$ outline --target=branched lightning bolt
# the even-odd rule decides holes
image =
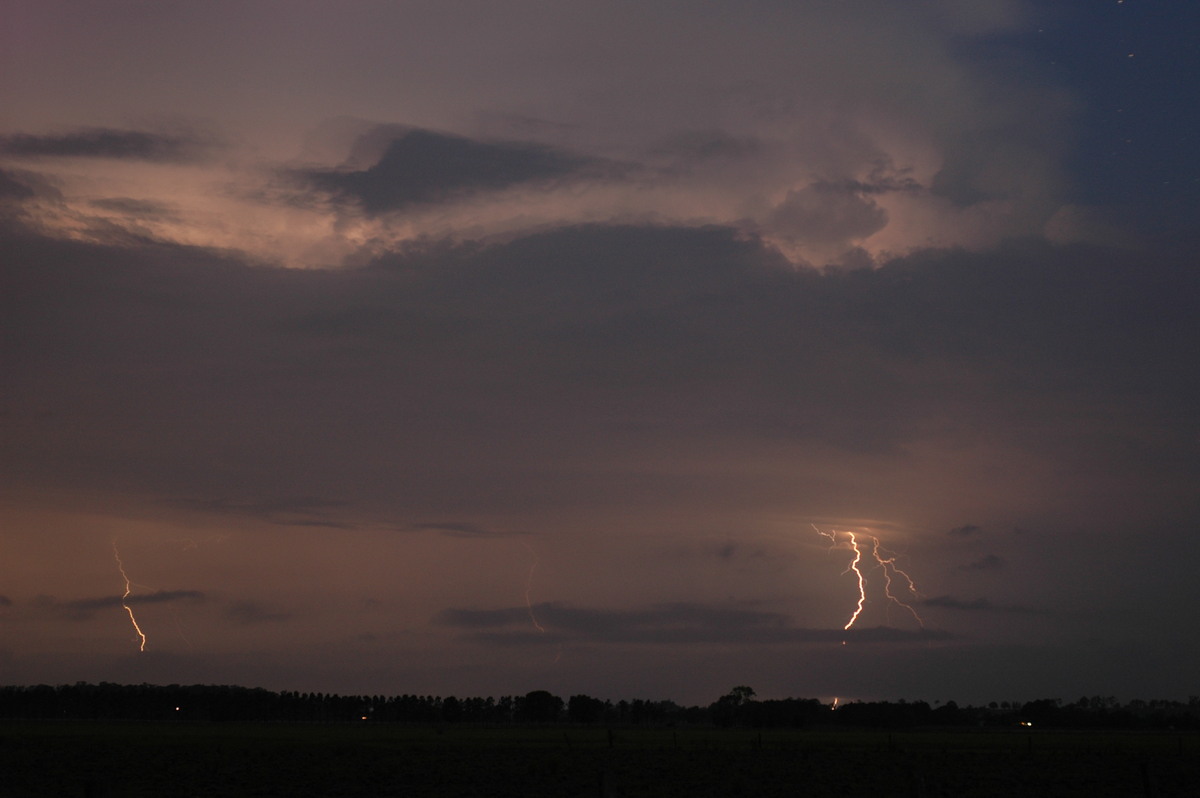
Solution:
[[[883,547],[879,538],[873,535],[846,530],[842,532],[835,531],[825,532],[812,523],[813,529],[819,534],[829,539],[831,549],[839,547],[838,534],[845,534],[846,540],[845,547],[855,552],[852,561],[843,573],[854,573],[857,579],[858,595],[856,607],[843,629],[848,630],[853,626],[864,609],[866,602],[866,578],[861,567],[863,553],[860,543],[859,536],[870,539],[872,543],[871,555],[884,577],[884,593],[888,600],[907,610],[923,628],[923,620],[912,606],[904,602],[892,592],[893,580],[896,576],[903,578],[908,592],[914,596],[920,596],[915,584],[909,574],[896,565],[897,555]]]
[[[853,572],[857,578],[858,592],[858,598],[857,605],[850,618],[842,629],[849,630],[853,625],[862,611],[866,603],[865,578],[859,566],[861,561],[862,553],[859,547],[855,533],[849,531],[845,533],[849,537],[848,547],[854,551],[854,557],[843,574]],[[824,532],[813,523],[812,528],[819,534],[829,539],[831,543],[830,549],[838,547],[837,532]]]
[[[849,537],[850,545],[855,555],[845,573],[853,571],[857,578],[859,596],[856,608],[843,628],[848,631],[853,625],[862,611],[866,602],[865,581],[863,574],[859,567],[862,555],[855,533],[851,531],[847,533]]]
[[[909,611],[923,629],[924,625],[923,620],[912,606],[902,601],[891,592],[893,574],[903,577],[907,584],[907,590],[914,596],[919,595],[914,582],[908,574],[895,565],[896,555],[882,548],[878,538],[874,538],[873,556],[883,570],[885,581],[885,594],[889,600]]]
[[[139,651],[144,651],[147,642],[147,638],[138,623],[132,609],[126,601],[132,591],[132,583],[125,571],[115,539],[112,544],[114,556],[116,562],[120,573],[125,583],[125,588],[121,600],[122,606],[127,613],[134,629],[140,640]]]

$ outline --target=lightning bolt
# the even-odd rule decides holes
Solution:
[[[532,558],[526,580],[524,593],[524,597],[530,620],[536,630],[540,633],[545,634],[546,630],[538,621],[535,614],[531,600],[531,592],[533,579],[539,560],[538,556],[530,544],[524,541],[520,541],[530,554]]]
[[[824,531],[811,524],[817,533],[830,540],[830,549],[842,547],[849,548],[855,555],[843,574],[854,573],[857,581],[858,595],[856,606],[843,630],[850,630],[861,614],[867,601],[866,592],[867,579],[861,566],[864,551],[860,545],[860,536],[871,541],[871,556],[875,563],[874,567],[882,571],[884,582],[884,593],[887,599],[908,611],[923,629],[924,625],[923,620],[911,605],[901,600],[892,590],[894,581],[903,578],[906,591],[914,596],[920,596],[915,583],[909,574],[896,565],[897,555],[883,547],[881,541],[877,536],[848,530],[840,531]],[[839,543],[839,535],[845,535],[845,543]]]
[[[851,548],[854,552],[854,557],[844,574],[853,571],[857,578],[858,592],[858,599],[856,608],[843,628],[848,631],[853,625],[861,613],[866,602],[865,583],[865,578],[859,566],[862,556],[855,533],[851,531],[848,534]]]
[[[126,601],[132,591],[132,583],[125,570],[121,559],[116,541],[112,543],[114,558],[118,566],[119,572],[125,583],[125,588],[121,600],[122,606],[127,613],[134,629],[140,640],[139,650],[144,652],[147,641],[147,637],[142,630],[139,625],[132,609]]]
[[[526,580],[524,594],[524,598],[530,620],[535,629],[541,634],[546,634],[547,630],[540,624],[534,611],[531,596],[533,578],[540,561],[536,552],[528,542],[520,541],[530,554],[532,558]],[[561,660],[563,652],[563,644],[559,642],[556,654],[552,664],[557,664]]]
[[[898,575],[905,580],[908,592],[915,596],[919,596],[915,583],[909,575],[895,565],[897,555],[882,548],[879,538],[874,538],[873,556],[883,571],[885,580],[884,592],[888,599],[908,611],[923,629],[924,627],[923,620],[912,606],[902,601],[891,592],[893,575]]]

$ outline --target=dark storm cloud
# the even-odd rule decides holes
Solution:
[[[12,600],[8,596],[0,594],[0,607],[12,606]]]
[[[488,610],[449,609],[440,614],[438,620],[447,626],[475,630],[472,638],[488,644],[506,645],[574,640],[594,642],[663,644],[728,643],[767,644],[809,642],[839,642],[850,639],[860,642],[902,642],[925,639],[951,639],[949,633],[933,631],[909,631],[884,627],[861,629],[807,629],[791,627],[787,616],[777,613],[690,603],[673,603],[635,610],[610,610],[573,607],[556,603],[544,603],[531,606]],[[509,627],[532,627],[534,618],[547,632]]]
[[[976,535],[981,532],[981,527],[976,525],[968,524],[953,528],[946,534],[951,536],[962,537],[967,537]]]
[[[95,611],[116,608],[163,604],[184,601],[206,601],[206,594],[200,591],[186,590],[175,590],[133,595],[123,598],[118,595],[65,601],[61,601],[48,597],[40,597],[33,603],[40,608],[49,609],[64,613],[73,620],[89,620]]]
[[[272,608],[255,601],[244,600],[235,602],[227,608],[224,614],[225,618],[240,625],[251,625],[263,623],[275,623],[287,621],[293,617],[291,613]]]
[[[168,206],[162,203],[152,201],[121,197],[92,200],[89,204],[93,207],[103,210],[113,211],[141,218],[176,218],[174,211]]]
[[[959,635],[939,630],[906,630],[879,626],[870,628],[845,630],[839,628],[821,629],[794,628],[778,629],[757,628],[730,630],[673,627],[661,629],[639,629],[618,631],[611,634],[590,635],[551,629],[544,633],[533,630],[497,632],[479,632],[469,635],[469,639],[483,645],[499,647],[587,642],[615,644],[678,645],[772,645],[860,643],[899,644],[927,641],[949,641],[957,639]]]
[[[948,595],[926,598],[921,602],[923,606],[970,612],[988,612],[1022,614],[1041,614],[1042,611],[1033,608],[1016,605],[998,605],[987,599],[981,598],[970,600],[959,599]]]
[[[322,273],[248,268],[200,250],[170,246],[109,247],[25,237],[8,241],[1,316],[12,389],[8,398],[12,478],[54,484],[139,484],[170,497],[208,495],[207,509],[288,523],[342,526],[366,503],[394,503],[433,518],[533,500],[570,502],[587,495],[727,495],[728,488],[665,472],[624,476],[629,452],[671,451],[682,444],[733,454],[758,447],[802,444],[860,456],[895,457],[930,424],[948,431],[980,429],[1059,462],[1063,473],[1104,463],[1130,480],[1152,479],[1160,491],[1187,481],[1198,467],[1186,431],[1199,397],[1196,274],[1174,263],[1120,252],[1019,243],[989,253],[933,252],[896,260],[875,271],[822,273],[794,268],[760,244],[729,229],[584,226],[560,229],[492,246],[447,246],[387,256],[365,269]],[[748,491],[774,490],[770,481],[758,480]],[[332,493],[351,505],[317,498]]]
[[[1003,570],[1007,564],[1005,560],[997,555],[991,554],[987,554],[981,558],[964,565],[960,566],[960,570],[975,571],[996,571]]]
[[[35,195],[35,191],[15,174],[0,168],[0,200],[21,201],[32,199]]]
[[[845,192],[861,194],[916,193],[926,189],[911,177],[880,174],[872,176],[867,180],[817,181],[812,185],[818,189],[832,193]]]
[[[421,129],[409,129],[397,134],[387,145],[377,163],[367,168],[349,171],[311,170],[300,174],[314,185],[344,199],[356,201],[369,213],[379,213],[421,204],[435,203],[477,192],[498,190],[566,177],[597,164],[594,160],[538,144],[482,141]]]
[[[5,211],[5,205],[16,205],[40,198],[56,203],[62,201],[63,195],[46,176],[31,171],[6,169],[0,168],[0,212]]]
[[[193,159],[203,145],[199,139],[144,131],[103,128],[88,128],[60,135],[14,134],[0,137],[0,153],[13,156],[32,157],[84,157],[127,160],[170,161],[183,161]]]
[[[495,610],[448,609],[440,613],[437,620],[443,624],[455,627],[475,629],[503,627],[529,622],[530,609],[522,606]],[[539,604],[536,611],[543,612],[555,605]]]

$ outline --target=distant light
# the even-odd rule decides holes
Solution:
[[[175,711],[179,712],[181,708],[177,706],[175,707]]]
[[[360,719],[364,721],[368,720],[369,719],[367,715],[363,715]]]
[[[1029,721],[1020,721],[1020,725],[1023,727],[1032,727],[1033,723]]]

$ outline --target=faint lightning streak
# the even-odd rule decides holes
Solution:
[[[540,624],[534,611],[531,596],[533,578],[540,560],[536,552],[529,543],[521,540],[521,543],[531,555],[532,559],[527,576],[524,593],[525,603],[531,623],[540,634],[546,634],[547,630]],[[561,660],[563,652],[563,644],[559,641],[556,654],[552,664],[557,664]]]
[[[895,565],[896,555],[883,549],[878,538],[873,538],[874,543],[873,550],[873,556],[883,571],[885,580],[884,591],[887,598],[893,602],[909,611],[923,629],[924,625],[923,620],[912,606],[902,601],[891,592],[892,582],[892,573],[897,574],[905,579],[908,591],[915,596],[919,595],[914,582],[908,574]]]
[[[530,620],[535,628],[539,633],[546,634],[545,628],[541,626],[536,617],[531,600],[531,596],[532,584],[535,571],[539,562],[539,558],[533,548],[526,541],[521,541],[522,545],[528,550],[533,559],[530,565],[526,581],[524,593],[524,597]]]
[[[114,556],[116,562],[120,573],[125,583],[125,589],[121,599],[121,603],[128,615],[132,625],[140,640],[139,651],[144,651],[146,646],[147,638],[137,622],[133,611],[126,601],[132,591],[132,583],[125,570],[119,552],[115,539],[112,544]]]

